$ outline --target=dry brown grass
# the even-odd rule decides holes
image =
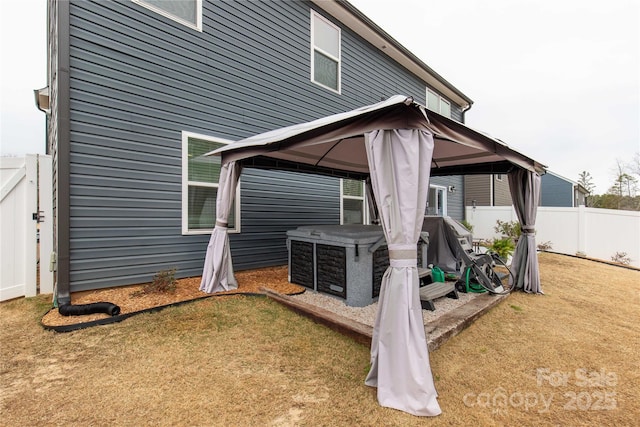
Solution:
[[[43,296],[0,304],[0,424],[10,426],[35,425],[194,425],[247,426],[512,425],[635,425],[640,416],[637,400],[639,335],[638,316],[640,272],[558,255],[540,254],[544,296],[514,294],[430,355],[443,415],[430,420],[379,407],[374,390],[364,385],[370,350],[330,330],[293,313],[267,298],[237,296],[212,298],[154,313],[135,316],[124,322],[62,334],[44,330],[37,324],[49,303]],[[606,372],[609,384],[590,387],[580,383],[575,372],[581,369],[590,374]],[[553,375],[569,374],[566,384],[552,386],[547,380],[537,381],[537,371]],[[513,401],[503,406],[492,399],[505,393]],[[547,412],[540,400],[541,394],[550,404]],[[595,406],[600,394],[609,398]],[[527,398],[528,409],[518,403]],[[572,392],[578,400],[572,403]]]

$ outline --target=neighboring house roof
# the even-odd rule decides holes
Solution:
[[[577,191],[586,195],[590,195],[591,194],[589,190],[584,187],[580,184],[576,184],[576,189],[579,190]]]
[[[318,6],[333,16],[356,33],[375,46],[382,52],[396,61],[423,80],[431,87],[461,107],[465,111],[472,107],[473,101],[432,69],[405,47],[397,41],[350,3],[344,0],[327,1],[323,0],[311,0]]]

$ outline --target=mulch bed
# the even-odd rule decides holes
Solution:
[[[292,295],[304,292],[305,288],[288,282],[287,266],[278,266],[238,272],[235,273],[239,289],[211,294],[205,293],[199,290],[201,277],[178,279],[175,292],[167,293],[139,293],[145,284],[134,285],[71,293],[72,304],[77,305],[99,302],[110,302],[120,307],[120,314],[114,318],[123,319],[133,314],[147,311],[176,304],[214,296],[252,294],[264,294],[263,287],[282,294]],[[101,313],[77,316],[61,316],[57,309],[53,308],[45,314],[41,320],[42,325],[46,328],[66,327],[77,325],[105,322],[113,317],[106,314]]]

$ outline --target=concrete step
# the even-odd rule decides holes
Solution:
[[[434,311],[435,307],[433,301],[438,298],[445,296],[449,296],[451,298],[458,299],[458,295],[455,286],[455,282],[435,282],[420,288],[419,292],[422,308],[427,310]]]

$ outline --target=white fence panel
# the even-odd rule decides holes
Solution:
[[[584,208],[584,226],[589,231],[585,235],[584,252],[593,257],[608,260],[618,252],[626,252],[631,261],[631,265],[640,267],[640,212],[589,208]]]
[[[514,210],[511,206],[507,206],[485,207],[484,206],[475,208],[467,207],[466,210],[466,219],[473,227],[473,238],[476,239],[488,240],[499,236],[494,230],[497,220],[505,221],[509,222],[514,221],[518,221],[517,216]]]
[[[618,253],[624,252],[631,260],[631,266],[640,267],[640,212],[580,207],[574,208],[539,207],[536,223],[536,243],[550,242],[552,246],[551,251],[573,255],[582,253],[589,257],[609,261]],[[508,221],[518,221],[513,207],[466,207],[466,220],[474,226],[473,235],[475,239],[491,239],[499,236],[494,229],[497,220]]]
[[[545,208],[539,207],[536,222],[536,243],[539,244],[549,242],[552,246],[551,250],[556,252],[575,255],[580,249],[580,244],[582,236],[581,229],[578,219],[578,215],[577,208]]]
[[[38,160],[44,160],[41,171],[43,175],[51,176],[51,156],[29,155],[23,158],[0,158],[0,236],[0,301],[23,296],[35,296],[37,292],[37,266],[38,258],[37,227],[38,221],[33,219],[33,214],[38,212]],[[49,186],[41,188],[45,198],[40,208],[42,212],[49,211],[49,224],[40,228],[45,231],[44,245],[50,254],[52,250],[53,233],[52,228],[51,187],[51,178],[42,184]],[[42,292],[52,292],[52,274],[44,276]],[[43,270],[48,273],[48,260]],[[45,197],[48,193],[48,203]]]

